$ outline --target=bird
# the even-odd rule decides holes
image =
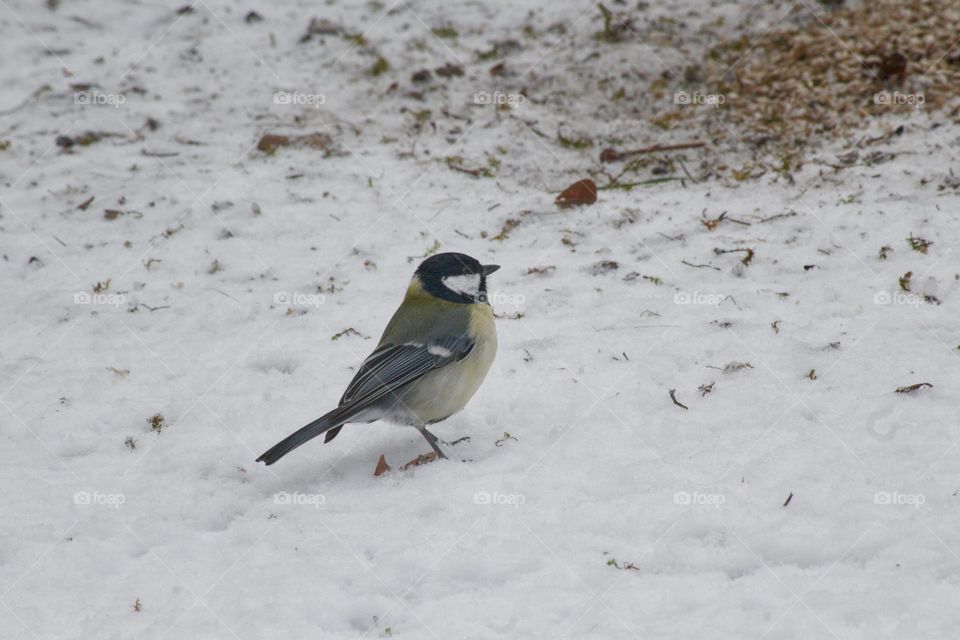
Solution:
[[[362,363],[340,399],[338,406],[280,441],[260,456],[257,461],[270,465],[313,438],[325,433],[325,443],[333,440],[346,423],[367,423],[379,420],[416,427],[439,458],[446,458],[439,439],[426,428],[440,422],[463,409],[484,381],[496,355],[497,339],[494,316],[487,295],[487,277],[499,269],[500,265],[484,264],[463,253],[446,252],[428,257],[419,265],[411,279],[402,302],[387,325],[375,349]]]

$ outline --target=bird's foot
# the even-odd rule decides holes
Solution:
[[[451,442],[443,442],[444,445],[449,446],[453,446],[465,442],[470,442],[471,438],[470,436],[465,436]]]

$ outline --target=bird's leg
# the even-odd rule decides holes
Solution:
[[[423,426],[417,426],[416,428],[427,441],[435,452],[439,458],[447,459],[447,455],[442,451],[439,445],[439,440],[435,435],[430,432]]]

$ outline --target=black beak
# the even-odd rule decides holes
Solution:
[[[500,265],[496,265],[490,264],[492,265],[483,265],[481,270],[483,275],[487,276],[495,272],[500,269]]]

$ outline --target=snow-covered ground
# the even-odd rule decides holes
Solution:
[[[957,266],[959,127],[924,111],[872,128],[870,137],[903,123],[904,133],[868,146],[839,170],[841,146],[818,151],[792,181],[772,173],[741,182],[724,177],[601,191],[596,205],[560,210],[552,200],[567,185],[600,169],[599,148],[695,140],[696,131],[655,131],[613,104],[591,104],[597,8],[588,2],[525,3],[433,2],[251,4],[204,0],[179,13],[182,3],[63,1],[55,10],[23,0],[0,2],[0,323],[0,419],[4,457],[0,558],[0,636],[7,638],[950,638],[960,623],[959,419],[960,271]],[[467,460],[397,470],[428,448],[417,432],[380,424],[350,426],[329,446],[315,440],[269,469],[253,461],[265,448],[333,406],[360,360],[372,349],[420,257],[437,250],[461,251],[504,266],[491,280],[501,348],[488,379],[466,411],[435,427],[440,438],[473,437],[456,448]],[[669,51],[637,39],[600,66],[616,79],[623,63],[652,78],[674,63]],[[674,14],[691,25],[740,12],[737,1],[695,11],[696,2],[651,6],[643,21]],[[261,152],[262,135],[313,136],[313,143]],[[312,16],[330,21],[344,32],[301,39]],[[474,96],[498,93],[517,107],[500,111]],[[559,142],[558,133],[606,141],[589,148]],[[698,176],[701,156],[694,150],[675,154]],[[464,65],[464,76],[436,74],[445,64]],[[373,477],[381,453],[395,471]],[[911,248],[909,237],[932,241],[925,253]],[[112,134],[87,145],[84,133]]]

